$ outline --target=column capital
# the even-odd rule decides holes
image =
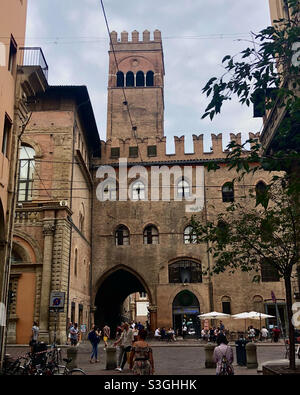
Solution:
[[[148,307],[148,311],[151,313],[153,313],[157,312],[157,306],[155,305],[149,305]]]
[[[55,230],[55,225],[54,221],[48,221],[43,224],[43,233],[45,236],[48,235],[53,235],[53,234]]]

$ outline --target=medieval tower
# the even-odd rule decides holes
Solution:
[[[132,40],[128,41],[128,32],[121,32],[121,40],[118,40],[116,31],[111,33],[111,45],[109,53],[109,70],[107,120],[107,139],[120,138],[132,138],[135,134],[140,137],[163,137],[163,133],[164,89],[164,66],[162,44],[160,31],[156,30],[154,33],[154,40],[150,40],[150,32],[146,30],[143,33],[142,41],[139,40],[139,34],[136,30],[132,34]]]

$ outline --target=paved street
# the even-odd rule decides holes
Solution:
[[[215,375],[215,369],[206,369],[204,365],[205,361],[205,356],[204,345],[199,342],[195,341],[194,342],[174,344],[155,342],[151,343],[153,350],[155,366],[155,375]],[[91,346],[87,343],[83,343],[78,346],[78,366],[85,370],[87,374],[100,375],[131,375],[127,365],[122,373],[105,369],[105,353],[102,341],[99,346],[99,356],[100,362],[95,364],[90,364],[89,361]],[[284,358],[285,349],[283,344],[273,344],[261,345],[259,344],[257,348],[258,363],[278,359]],[[235,365],[235,375],[257,375],[256,369],[249,369]],[[8,347],[6,352],[13,356],[20,355],[28,350],[28,348],[22,347]],[[63,346],[63,356],[66,356],[66,348]],[[235,358],[236,356],[234,347],[234,349]]]

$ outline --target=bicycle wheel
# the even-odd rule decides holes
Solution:
[[[65,370],[65,366],[61,365],[57,365],[53,368],[52,373],[54,375],[64,375],[65,373],[64,374]]]
[[[66,374],[69,375],[86,375],[86,373],[81,369],[79,368],[75,368],[71,370]]]

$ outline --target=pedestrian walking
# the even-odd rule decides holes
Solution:
[[[73,328],[73,322],[69,322],[68,326],[67,327],[67,345],[70,344],[71,344],[71,337],[70,330],[72,326]]]
[[[146,341],[147,334],[146,330],[143,329],[139,331],[138,337],[138,341],[134,342],[132,348],[130,355],[130,362],[129,366],[135,375],[150,375],[154,373],[154,365],[152,349]]]
[[[131,352],[131,347],[134,339],[132,327],[131,329],[129,325],[126,321],[122,326],[123,327],[123,331],[120,338],[114,344],[114,346],[120,345],[117,367],[115,370],[121,371],[123,370],[127,360],[127,352]]]
[[[76,346],[78,342],[79,338],[79,332],[78,325],[76,322],[70,329],[70,336],[71,346]]]
[[[37,344],[39,335],[39,329],[38,324],[35,320],[33,323],[32,330],[31,339],[29,344],[33,351],[33,347]]]
[[[263,326],[261,330],[261,339],[262,341],[266,341],[268,337],[269,333],[267,329]]]
[[[248,331],[248,335],[249,339],[253,342],[255,339],[256,333],[254,328],[252,327],[254,326],[250,326]]]
[[[280,333],[280,329],[276,326],[275,326],[272,331],[273,338],[274,342],[276,342],[277,343],[279,339]]]
[[[103,332],[104,348],[105,346],[104,350],[108,345],[108,341],[110,338],[110,328],[106,323],[105,326],[103,328]]]
[[[121,325],[117,326],[116,331],[116,340],[118,340],[121,336],[123,330],[122,328],[123,322]]]
[[[225,335],[221,333],[222,334],[219,334],[216,341],[217,343],[217,347],[215,347],[214,351],[213,358],[216,363],[216,375],[232,375],[234,374],[234,370],[232,365],[234,360],[232,347],[228,345],[228,341]]]
[[[91,330],[88,335],[88,339],[91,343],[92,347],[92,351],[90,359],[90,363],[93,363],[93,358],[95,359],[95,363],[99,362],[98,357],[98,345],[100,341],[100,335],[101,333],[96,326],[97,325],[93,325]]]

